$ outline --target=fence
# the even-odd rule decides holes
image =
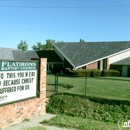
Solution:
[[[47,81],[47,91],[54,92],[63,92],[72,93],[76,93],[77,90],[75,89],[79,89],[80,87],[80,89],[79,93],[76,94],[82,94],[86,95],[87,89],[87,77],[76,76],[72,75],[57,74],[55,75],[49,75]],[[74,91],[76,92],[73,92]]]
[[[75,88],[73,87],[77,88],[81,87],[82,94],[83,92],[86,97],[87,83],[87,77],[82,76],[84,77],[79,76],[69,75],[65,75],[61,74],[63,75],[56,74],[55,77],[55,91],[58,92],[58,91],[63,92],[65,90],[67,91],[65,92],[70,92],[71,93],[70,89]]]
[[[47,78],[47,94],[52,95],[50,94],[59,92],[64,93],[68,93],[84,95],[95,97],[109,98],[114,99],[119,99],[128,100],[130,96],[130,78],[128,77],[80,77],[68,75],[62,75],[56,74],[58,75],[48,75]]]

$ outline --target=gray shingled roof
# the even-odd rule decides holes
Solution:
[[[18,49],[6,48],[2,48],[1,46],[0,51],[0,59],[5,60],[31,60],[31,58],[39,58],[36,52],[36,51],[31,50],[29,51],[30,50],[24,51]]]
[[[55,47],[61,52],[73,66],[74,67],[76,67],[84,65],[88,63],[90,63],[99,59],[101,59],[105,57],[108,57],[113,54],[127,49],[130,48],[130,42],[128,41],[121,41],[117,42],[89,42],[81,43],[77,42],[71,43],[55,43],[54,46]]]
[[[31,60],[31,58],[47,58],[47,61],[50,62],[63,62],[59,56],[52,50],[38,51],[31,50],[23,51],[18,49],[4,48],[1,47],[0,50],[0,59],[5,60]]]
[[[122,60],[118,61],[114,63],[111,64],[114,65],[130,65],[130,57],[129,57],[127,58],[126,58]]]
[[[37,51],[29,50],[25,51],[19,50],[13,50],[12,53],[15,61],[16,60],[31,60],[31,58],[39,58],[39,57],[36,52]]]
[[[14,58],[13,57],[12,50],[13,50],[15,49],[6,48],[2,48],[1,46],[0,51],[0,59],[6,59],[4,60],[8,59],[13,60]]]

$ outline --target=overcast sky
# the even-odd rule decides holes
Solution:
[[[88,42],[91,41],[130,41],[130,0],[0,0],[0,47],[17,48],[17,44],[22,40],[26,40],[29,47],[29,49],[38,42],[42,42],[44,45],[46,39],[52,39],[56,41],[73,42],[78,42],[80,38]]]

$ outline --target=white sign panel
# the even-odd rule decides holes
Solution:
[[[0,61],[0,105],[6,104],[8,103],[33,97],[36,97],[37,87],[37,79],[38,75],[37,70],[38,66],[38,62],[34,61],[25,62],[21,61]]]

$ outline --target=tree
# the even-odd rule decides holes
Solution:
[[[41,43],[42,42],[37,42],[37,45],[33,45],[32,48],[34,50],[45,50],[46,49],[46,45]]]
[[[56,40],[47,39],[46,42],[46,44],[42,44],[41,42],[37,42],[37,45],[33,45],[32,48],[34,50],[39,50],[37,51],[42,50],[52,50],[53,48],[53,44],[55,41]]]
[[[48,50],[52,50],[53,48],[53,44],[55,41],[56,40],[47,39],[46,42],[46,49]]]
[[[28,43],[27,45],[26,41],[21,40],[21,41],[17,46],[17,48],[23,50],[27,50],[28,48]]]
[[[85,42],[84,39],[80,39],[79,41],[81,42]]]
[[[63,43],[65,41],[58,41],[55,43]]]

